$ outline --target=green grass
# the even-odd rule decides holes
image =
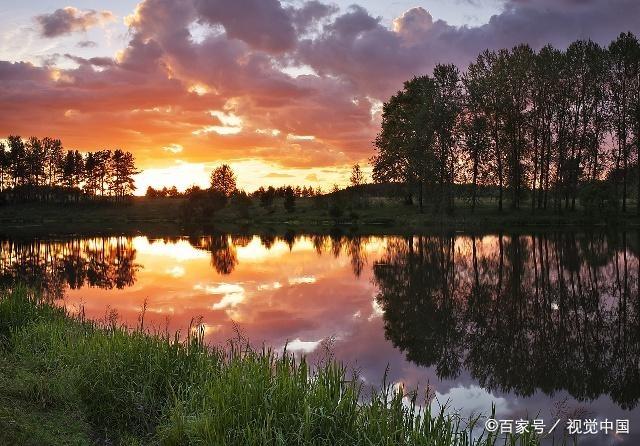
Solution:
[[[82,445],[91,444],[90,428],[78,406],[69,383],[56,376],[50,376],[32,365],[15,359],[2,357],[0,361],[0,444],[5,445],[46,446],[51,445]]]
[[[54,233],[59,234],[115,234],[119,233],[134,234],[141,232],[152,233],[162,233],[167,235],[180,234],[179,215],[179,206],[183,199],[174,199],[154,200],[143,198],[135,198],[131,204],[115,205],[66,205],[42,203],[31,203],[4,205],[0,207],[0,232],[9,235],[25,235]]]
[[[337,225],[362,234],[417,234],[440,229],[473,231],[478,229],[487,230],[557,227],[587,227],[613,225],[637,226],[639,222],[636,212],[634,200],[630,200],[628,214],[591,214],[578,207],[577,211],[531,210],[528,203],[524,202],[521,210],[510,210],[508,201],[503,211],[499,212],[494,201],[482,198],[473,213],[468,203],[458,200],[453,214],[435,213],[428,208],[421,214],[416,205],[407,206],[395,198],[371,197],[356,205],[348,193],[342,193],[342,214],[339,218],[331,217],[329,210],[331,198],[325,196],[323,207],[311,198],[297,199],[294,212],[285,212],[282,199],[276,199],[270,208],[260,206],[257,199],[242,211],[232,204],[211,215],[210,219],[190,226],[181,220],[183,199],[135,197],[129,205],[113,206],[67,206],[43,204],[0,205],[0,235],[17,236],[80,234],[101,235],[124,234],[128,235],[143,234],[163,236],[179,235],[204,229],[233,232],[250,231],[257,233],[268,231],[279,233],[291,230],[307,232],[326,232]]]
[[[485,435],[471,439],[469,424],[456,416],[419,409],[415,393],[406,394],[387,385],[369,394],[358,377],[347,373],[344,367],[331,359],[312,368],[306,361],[287,354],[278,355],[268,350],[254,350],[240,344],[232,344],[226,349],[204,346],[201,332],[195,331],[182,342],[176,337],[152,335],[119,327],[113,322],[106,326],[71,317],[63,310],[42,302],[24,288],[0,294],[0,315],[3,359],[0,363],[0,444],[51,444],[74,445],[88,444],[233,445],[497,445],[536,445],[539,441],[532,437],[511,437],[504,441]]]

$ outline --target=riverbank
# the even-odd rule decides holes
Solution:
[[[207,347],[198,328],[193,326],[186,341],[166,335],[151,335],[140,330],[126,330],[110,319],[98,324],[71,316],[62,309],[41,302],[25,289],[0,294],[0,443],[28,445],[148,444],[179,445],[200,444],[259,445],[471,445],[482,446],[495,444],[495,438],[484,436],[470,441],[467,423],[453,417],[421,411],[412,403],[411,394],[404,394],[387,385],[370,397],[361,380],[330,358],[316,368],[288,354],[279,355],[267,350],[256,351],[237,343],[225,349]],[[532,438],[514,437],[507,444],[537,444]]]
[[[136,196],[129,205],[109,206],[67,206],[40,204],[7,205],[0,207],[0,235],[113,235],[160,234],[166,236],[205,231],[268,233],[283,233],[290,231],[313,233],[328,233],[336,228],[361,234],[395,234],[399,235],[418,234],[440,230],[471,232],[509,230],[597,228],[605,227],[640,228],[640,220],[632,210],[624,214],[593,214],[580,210],[559,212],[551,211],[534,211],[530,209],[497,211],[493,203],[482,204],[474,211],[460,204],[452,214],[428,212],[420,213],[415,206],[406,206],[389,199],[371,199],[357,207],[342,203],[338,212],[332,212],[329,202],[321,203],[308,198],[297,200],[295,210],[286,212],[283,205],[278,199],[271,207],[266,208],[254,203],[242,209],[231,204],[215,213],[206,221],[188,223],[182,219],[184,198],[168,198],[150,199]]]

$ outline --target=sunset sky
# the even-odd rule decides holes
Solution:
[[[261,185],[295,184],[328,187],[333,183],[346,184],[350,167],[355,161],[364,165],[373,153],[372,142],[378,129],[381,105],[409,77],[429,72],[437,62],[453,62],[464,68],[482,49],[507,47],[526,41],[536,49],[549,42],[561,48],[577,38],[591,38],[605,45],[623,31],[640,32],[640,2],[633,0],[385,0],[283,0],[126,0],[110,1],[36,0],[19,2],[0,0],[0,135],[53,136],[61,138],[65,147],[83,150],[121,148],[133,152],[143,173],[136,179],[140,193],[148,186],[206,184],[210,170],[222,161],[233,165],[241,187],[252,190]]]

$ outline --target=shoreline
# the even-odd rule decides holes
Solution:
[[[180,235],[199,233],[229,232],[234,233],[285,233],[289,232],[329,234],[336,231],[357,235],[407,235],[440,232],[462,232],[475,233],[508,231],[515,232],[565,230],[640,229],[640,217],[635,216],[635,210],[627,214],[592,215],[579,211],[558,213],[548,212],[533,213],[529,210],[499,212],[484,208],[473,215],[468,209],[460,209],[452,215],[435,215],[428,212],[420,214],[415,209],[400,205],[384,207],[370,207],[349,211],[354,215],[333,219],[327,215],[327,211],[314,209],[311,204],[303,201],[296,211],[290,214],[278,209],[266,211],[258,206],[251,208],[249,216],[241,216],[230,206],[213,215],[210,221],[189,225],[183,224],[179,216],[183,199],[156,199],[136,198],[131,205],[117,206],[55,206],[43,204],[23,204],[0,207],[0,236],[54,236],[77,235],[132,235],[145,234]]]

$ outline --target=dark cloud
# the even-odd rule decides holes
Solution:
[[[337,17],[333,22],[325,27],[329,33],[333,33],[344,38],[352,38],[362,33],[376,29],[379,26],[380,18],[373,18],[363,7],[356,5],[352,5],[346,13]]]
[[[317,0],[281,3],[275,0],[143,0],[128,19],[130,41],[115,59],[67,57],[79,65],[72,69],[56,69],[53,64],[41,66],[0,62],[0,110],[6,118],[0,124],[0,133],[18,132],[58,135],[77,145],[88,144],[98,133],[107,143],[133,148],[157,161],[159,148],[177,143],[185,147],[185,161],[208,161],[250,157],[275,160],[287,166],[336,166],[367,158],[378,126],[376,107],[413,75],[428,73],[436,63],[456,63],[463,69],[481,50],[508,47],[527,41],[536,49],[550,42],[562,48],[577,38],[591,38],[605,45],[622,31],[640,31],[640,2],[633,0],[507,0],[504,10],[482,26],[457,27],[433,18],[423,7],[410,9],[388,26],[359,5],[339,12],[336,7]],[[58,35],[90,27],[99,13],[68,8],[51,13],[45,21],[48,35]],[[214,130],[225,125],[220,116],[235,117],[243,122],[241,133],[222,136]],[[311,74],[296,77],[283,72],[282,66],[312,67]],[[210,32],[195,39],[191,32],[193,24],[211,25]],[[287,138],[287,135],[314,136],[310,138]],[[41,131],[32,131],[35,122]]]
[[[95,57],[87,59],[69,54],[65,54],[64,57],[75,62],[79,65],[90,65],[100,67],[106,67],[115,65],[115,61],[111,58],[107,57]]]
[[[523,42],[537,49],[549,43],[562,49],[576,39],[592,39],[606,46],[622,31],[640,32],[640,1],[630,0],[508,0],[502,13],[493,16],[488,23],[475,27],[457,27],[440,20],[434,20],[424,8],[413,8],[394,21],[393,29],[387,28],[362,8],[356,7],[336,17],[332,23],[325,27],[320,35],[302,40],[298,46],[295,59],[311,66],[319,73],[340,77],[351,82],[359,89],[375,97],[384,98],[398,89],[402,81],[412,76],[429,72],[438,63],[454,63],[463,68],[485,49],[509,48]]]
[[[90,10],[82,11],[73,7],[65,7],[48,14],[39,15],[34,18],[39,25],[40,32],[43,37],[51,38],[69,34],[78,31],[85,31],[90,28],[114,19],[113,13],[106,11],[100,11]]]
[[[299,32],[304,32],[320,21],[339,11],[338,7],[334,5],[328,5],[316,0],[312,0],[305,3],[299,8],[289,7],[288,11],[294,24]]]
[[[271,52],[282,52],[293,48],[296,42],[296,35],[291,16],[278,0],[235,0],[231,2],[224,0],[195,0],[195,6],[202,19],[211,24],[219,24],[223,26],[228,36],[232,38],[242,40],[254,48]]]
[[[34,82],[32,81],[44,82],[48,80],[48,69],[34,66],[30,63],[22,62],[13,63],[5,61],[0,61],[0,80],[2,80],[2,86],[7,87],[9,82]]]
[[[93,41],[89,40],[84,40],[86,41],[81,41],[76,44],[78,48],[92,48],[97,47],[97,43]]]

